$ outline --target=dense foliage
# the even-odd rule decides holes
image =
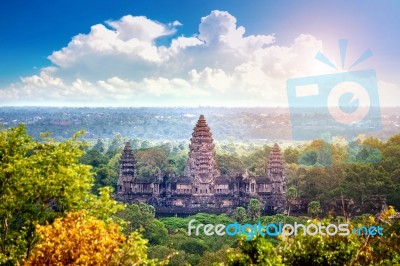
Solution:
[[[360,234],[362,235],[350,234],[346,236],[334,235],[324,235],[318,234],[314,236],[309,235],[305,236],[301,233],[293,237],[287,237],[283,239],[279,236],[282,240],[274,247],[267,239],[260,236],[254,238],[250,241],[246,241],[242,238],[239,239],[239,248],[230,251],[229,256],[229,265],[296,265],[300,266],[305,265],[335,265],[339,266],[346,265],[398,265],[400,262],[400,236],[399,231],[400,227],[400,223],[399,219],[393,219],[394,212],[394,208],[390,208],[377,217],[377,221],[372,217],[363,220],[362,225],[369,226],[382,226],[384,236]],[[321,221],[315,220],[307,222],[326,225],[330,223],[336,223],[331,219],[325,219]],[[352,223],[350,229],[357,228],[360,224]]]
[[[107,261],[112,257],[117,266],[125,260],[130,261],[152,261],[147,259],[143,239],[138,235],[131,236],[135,241],[128,239],[125,244],[123,235],[118,224],[124,225],[127,223],[112,214],[124,209],[123,205],[109,198],[112,189],[105,187],[99,189],[99,197],[90,192],[93,182],[91,167],[78,163],[78,158],[83,155],[83,144],[76,140],[78,134],[69,140],[62,142],[56,142],[45,135],[40,143],[26,134],[25,127],[21,126],[0,132],[0,265],[12,265],[17,264],[25,260],[33,265],[50,264],[64,264],[64,262],[77,260],[80,264],[89,261]],[[112,252],[101,252],[93,249],[94,243],[101,243],[105,241],[102,247],[110,251],[116,248],[132,252],[129,256],[122,251],[114,256]],[[64,219],[67,212],[72,212],[84,209],[84,212],[72,213]],[[110,239],[103,238],[105,232],[110,233]],[[73,251],[69,249],[72,245],[78,249]],[[54,253],[56,257],[47,256]]]
[[[153,265],[157,264],[180,265],[211,265],[216,262],[222,265],[393,265],[400,263],[400,223],[392,208],[375,216],[362,213],[364,209],[372,210],[373,199],[378,195],[386,197],[388,204],[400,208],[400,135],[394,135],[385,142],[375,138],[361,138],[351,143],[318,140],[293,146],[282,146],[286,162],[288,207],[286,215],[263,216],[261,203],[253,198],[247,206],[239,207],[230,214],[213,215],[200,213],[186,218],[174,217],[156,218],[154,207],[143,204],[130,204],[125,206],[113,200],[113,192],[118,176],[118,162],[125,139],[119,134],[111,140],[96,140],[89,146],[77,140],[80,133],[65,141],[57,142],[44,133],[41,140],[35,140],[27,134],[24,125],[0,131],[0,251],[0,265],[11,265],[24,263],[28,265],[58,264],[103,265]],[[345,236],[317,236],[264,237],[258,236],[249,241],[241,237],[194,234],[188,235],[188,222],[193,219],[204,224],[255,223],[259,221],[264,224],[283,222],[293,224],[351,222],[352,229],[363,225],[381,225],[384,229],[384,236],[353,235]],[[161,175],[166,179],[173,173],[182,174],[187,158],[187,147],[181,143],[131,140],[136,150],[137,163],[140,167],[139,178],[145,179],[154,175]],[[264,175],[270,146],[227,142],[217,144],[217,159],[222,175],[232,175],[245,170],[254,175]],[[296,210],[299,200],[305,200],[308,204],[300,215]],[[332,204],[338,201],[347,203],[339,206]]]
[[[57,218],[51,225],[37,226],[37,231],[39,238],[33,253],[26,262],[25,265],[127,265],[133,262],[142,265],[150,264],[154,265],[156,262],[147,260],[146,247],[146,241],[142,239],[137,233],[133,233],[128,240],[120,233],[120,227],[113,223],[107,223],[94,217],[88,215],[83,211],[73,213],[69,213],[65,218]]]
[[[86,202],[91,200],[88,192],[91,187],[92,178],[89,166],[77,163],[77,158],[83,154],[79,143],[73,139],[60,143],[56,143],[46,137],[43,142],[37,142],[27,135],[23,126],[0,132],[0,199],[2,203],[0,209],[0,262],[4,263],[29,256],[31,250],[36,240],[35,233],[35,226],[52,220],[69,210],[81,208]]]

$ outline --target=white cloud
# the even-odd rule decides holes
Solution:
[[[204,41],[208,46],[219,45],[224,45],[236,49],[242,48],[246,52],[253,52],[253,51],[264,47],[273,43],[275,39],[273,35],[251,35],[244,38],[245,30],[244,26],[237,27],[236,22],[236,18],[227,12],[215,10],[211,12],[211,14],[201,19],[201,23],[199,27],[199,39]]]
[[[199,27],[199,32],[189,36],[175,36],[182,23],[175,21],[165,24],[143,17],[125,16],[118,20],[110,21],[92,26],[89,33],[75,35],[67,46],[51,54],[49,58],[53,65],[42,69],[39,74],[23,78],[18,82],[0,89],[0,104],[37,103],[47,103],[51,105],[56,102],[108,105],[130,104],[135,105],[224,105],[234,106],[253,105],[287,105],[285,83],[287,79],[294,77],[327,73],[332,73],[331,69],[314,59],[315,53],[323,48],[322,41],[311,35],[299,35],[291,45],[279,45],[273,34],[246,35],[245,26],[238,26],[236,18],[227,12],[221,11],[213,11],[208,15],[202,18]],[[157,45],[157,39],[166,35],[170,40],[170,45]],[[395,90],[385,85],[382,90],[382,99],[386,100],[385,94]]]
[[[211,90],[211,91],[215,90],[219,92],[226,92],[227,89],[232,87],[232,78],[221,69],[212,69],[208,67],[201,71],[202,72],[198,72],[194,69],[188,72],[188,74],[192,83],[200,87]]]
[[[107,24],[112,27],[116,31],[118,38],[124,41],[135,39],[145,42],[153,42],[156,38],[174,33],[176,29],[169,29],[164,25],[160,23],[151,20],[145,17],[141,16],[136,17],[129,15],[123,17],[117,21],[108,21]],[[180,22],[175,21],[171,26],[176,26]]]
[[[400,86],[382,81],[378,81],[378,90],[381,106],[395,106],[399,106],[400,92]]]
[[[171,23],[169,23],[170,26],[174,26],[175,27],[184,25],[182,23],[177,20],[176,20]]]

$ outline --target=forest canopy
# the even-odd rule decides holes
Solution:
[[[216,215],[200,213],[186,218],[173,217],[157,218],[153,207],[145,204],[122,204],[113,200],[114,189],[118,176],[118,162],[124,142],[130,139],[118,136],[109,141],[100,139],[90,144],[78,140],[82,132],[76,133],[72,138],[62,141],[53,140],[49,134],[42,134],[40,141],[28,135],[24,125],[0,131],[0,265],[24,264],[28,265],[68,263],[95,265],[158,265],[180,265],[188,263],[192,265],[211,265],[216,262],[225,265],[356,265],[392,265],[400,262],[400,229],[398,213],[400,198],[400,135],[395,135],[385,141],[375,138],[361,138],[349,143],[330,143],[320,140],[283,147],[286,164],[288,207],[293,209],[297,199],[305,199],[309,201],[307,212],[295,216],[289,211],[286,215],[264,216],[258,201],[254,198],[248,206],[238,207],[233,213]],[[250,241],[228,236],[187,236],[187,224],[190,219],[213,224],[219,223],[226,224],[236,221],[243,223],[275,223],[281,221],[287,223],[336,223],[346,221],[352,226],[365,225],[381,225],[384,229],[384,235],[375,237],[350,235],[346,237],[298,236],[285,238],[257,236]],[[182,174],[187,158],[187,147],[178,142],[156,143],[150,140],[131,140],[136,152],[140,178],[145,179],[159,173],[167,177],[170,173]],[[217,161],[222,175],[231,175],[247,169],[253,175],[263,175],[271,146],[229,142],[217,144]],[[377,195],[384,196],[391,207],[382,212],[369,214],[358,213],[353,209],[347,209],[352,215],[342,217],[331,213],[332,203],[338,198],[351,198],[354,202],[354,208],[370,204],[370,199]],[[100,242],[102,249],[97,248]]]

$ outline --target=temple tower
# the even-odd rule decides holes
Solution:
[[[200,115],[199,119],[193,131],[190,145],[189,146],[189,158],[187,164],[185,168],[184,175],[191,178],[195,184],[210,185],[214,184],[216,177],[220,176],[220,172],[219,172],[215,158],[215,147],[210,129],[207,124],[205,119],[203,115]],[[212,188],[207,189],[207,194],[211,192]],[[199,191],[194,191],[195,193]]]
[[[286,192],[285,169],[285,162],[283,157],[279,146],[275,143],[269,155],[268,161],[267,172],[267,176],[270,178],[272,186],[272,194],[273,200],[275,207],[279,209],[284,208],[286,201]]]
[[[133,182],[137,175],[136,162],[133,149],[132,148],[130,144],[130,142],[126,142],[122,155],[119,161],[119,176],[117,185],[118,187],[118,194],[122,194],[132,192],[133,184]]]

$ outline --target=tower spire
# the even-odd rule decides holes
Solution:
[[[214,183],[216,177],[220,176],[220,172],[219,172],[215,158],[215,147],[210,129],[207,124],[204,115],[200,115],[199,119],[196,125],[193,130],[191,141],[189,148],[189,158],[187,164],[185,168],[184,175],[187,176],[200,183]]]
[[[132,148],[130,144],[130,142],[126,142],[125,145],[122,155],[119,161],[119,176],[117,186],[118,184],[118,192],[121,193],[127,192],[131,192],[131,184],[134,180],[136,177],[137,173],[136,166],[136,162],[133,149]]]
[[[281,176],[284,176],[285,170],[285,162],[281,152],[280,148],[277,143],[275,143],[269,155],[268,162],[267,170],[268,174],[275,175],[277,174]]]
[[[272,195],[273,205],[281,211],[284,207],[286,203],[286,192],[285,169],[285,162],[283,157],[279,146],[275,143],[269,155],[268,162],[267,170],[267,174],[271,181],[273,196]]]

